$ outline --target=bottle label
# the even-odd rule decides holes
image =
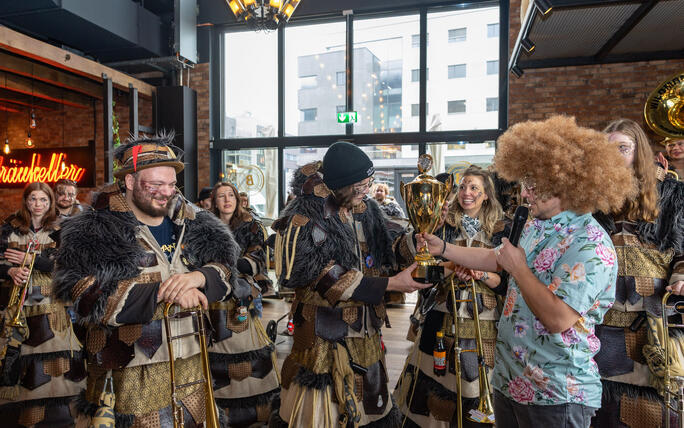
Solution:
[[[434,364],[434,368],[440,370],[445,369],[446,367],[446,351],[435,351],[433,352]]]

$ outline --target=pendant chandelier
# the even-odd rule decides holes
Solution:
[[[226,0],[230,8],[238,21],[244,21],[252,29],[258,31],[270,31],[275,30],[282,24],[288,22],[301,0]]]

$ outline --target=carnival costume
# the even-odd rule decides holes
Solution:
[[[252,304],[233,300],[213,303],[210,307],[210,317],[212,322],[214,343],[209,353],[217,405],[226,412],[228,426],[237,428],[250,426],[256,423],[265,424],[269,419],[271,411],[279,408],[279,384],[275,347],[268,337]],[[264,250],[264,235],[259,221],[247,214],[243,220],[233,231],[236,242],[242,251],[236,266],[240,276],[251,284],[253,297],[258,296],[257,279],[266,277],[266,254]],[[243,314],[238,313],[241,306],[249,311]]]
[[[450,278],[437,285],[436,305],[421,317],[419,309],[414,313],[417,323],[411,326],[417,339],[408,356],[394,393],[394,397],[404,418],[403,427],[448,427],[456,424],[457,383],[454,357],[453,306],[450,291]],[[464,215],[457,220],[453,207],[447,215],[444,226],[434,233],[447,242],[458,246],[491,248],[501,243],[501,238],[509,233],[505,221],[500,221],[495,225],[492,238],[488,238],[477,221]],[[497,331],[496,324],[501,312],[501,299],[484,283],[476,281],[479,315],[485,361],[490,373],[494,365],[494,355]],[[475,353],[462,353],[461,358],[462,378],[461,382],[464,414],[463,425],[470,426],[465,417],[469,409],[476,409],[478,404],[479,388],[478,361]],[[475,349],[475,328],[472,315],[473,303],[460,302],[458,306],[459,323],[458,346],[462,349]],[[437,331],[443,331],[447,354],[447,373],[443,376],[435,376],[433,369],[433,352]],[[460,300],[474,298],[469,289],[458,292],[456,298]],[[473,426],[485,426],[480,423]]]
[[[383,324],[390,324],[382,301],[388,279],[368,276],[369,272],[387,276],[398,270],[397,258],[410,257],[410,244],[403,234],[389,231],[393,226],[382,212],[376,202],[366,197],[361,204],[353,208],[353,214],[344,216],[321,173],[321,162],[302,166],[295,174],[291,190],[296,195],[272,227],[277,231],[275,252],[276,272],[282,286],[296,289],[292,309],[294,321],[294,340],[292,351],[283,364],[280,418],[274,418],[272,427],[278,424],[293,427],[345,427],[350,426],[399,427],[398,413],[390,397],[381,329]],[[372,164],[366,157],[369,166],[347,182],[354,183],[372,175]],[[394,249],[404,256],[396,257]],[[348,163],[340,168],[350,168]]]
[[[101,393],[111,389],[115,395],[113,411],[117,428],[136,426],[172,428],[170,371],[167,338],[163,318],[165,302],[156,301],[160,285],[173,274],[199,271],[207,278],[203,291],[210,304],[244,292],[248,286],[234,275],[239,249],[228,228],[209,212],[196,210],[178,193],[172,198],[166,215],[171,222],[176,244],[170,259],[162,249],[147,225],[140,223],[128,205],[124,194],[119,186],[127,174],[145,168],[160,166],[173,166],[178,173],[183,166],[167,143],[172,139],[161,137],[133,141],[117,149],[115,157],[123,167],[115,173],[120,182],[108,185],[93,200],[93,211],[86,211],[62,222],[62,245],[57,255],[54,285],[61,298],[73,298],[76,315],[87,330],[85,344],[88,366],[87,389],[78,402],[79,411],[91,418],[105,403],[100,402]],[[195,336],[185,336],[173,341],[176,359],[176,382],[181,383],[196,381],[202,378],[199,343]],[[178,391],[186,427],[194,427],[204,421],[206,408],[204,384],[198,384]],[[193,316],[171,320],[172,334],[181,336],[195,331]]]
[[[0,380],[0,411],[3,427],[30,427],[38,425],[60,428],[73,426],[76,414],[73,402],[85,387],[85,363],[81,345],[73,331],[71,318],[68,312],[70,299],[59,299],[51,283],[54,253],[58,244],[59,228],[46,226],[37,231],[31,227],[27,234],[20,231],[21,223],[17,215],[11,215],[3,225],[0,234],[0,247],[26,251],[30,241],[35,241],[37,254],[25,302],[20,312],[27,328],[23,332],[23,341],[16,348],[10,343],[2,363],[2,376]],[[0,303],[5,317],[8,310],[7,306],[14,283],[7,270],[13,266],[4,261],[0,268]]]
[[[642,221],[632,222],[618,216],[596,215],[610,235],[617,252],[617,261],[619,267],[615,303],[605,316],[602,324],[596,327],[596,336],[600,339],[601,349],[595,358],[604,386],[601,408],[594,419],[594,426],[610,428],[629,428],[663,426],[666,415],[663,399],[659,394],[660,376],[656,375],[662,368],[657,362],[658,351],[654,341],[654,333],[661,329],[661,302],[666,286],[684,278],[684,184],[668,176],[665,180],[658,183],[659,201],[659,215],[654,223]],[[684,344],[681,332],[671,328],[671,340],[681,350]],[[671,413],[671,426],[678,426],[675,413]],[[682,361],[677,365],[682,370]]]

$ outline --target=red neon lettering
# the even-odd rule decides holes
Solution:
[[[86,171],[86,169],[77,165],[71,164],[67,166],[63,159],[67,158],[65,153],[52,153],[48,167],[41,166],[41,154],[33,153],[30,166],[4,166],[5,157],[0,155],[0,184],[6,184],[29,183],[38,181],[49,183],[53,183],[61,179],[67,179],[78,182],[82,179]]]

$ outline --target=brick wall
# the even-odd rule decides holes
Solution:
[[[37,148],[55,148],[64,147],[87,146],[89,140],[95,140],[95,150],[96,186],[101,186],[104,182],[103,113],[101,101],[95,101],[94,110],[92,105],[85,109],[67,106],[62,109],[60,105],[54,110],[34,110],[37,123],[37,127],[31,130],[31,134]],[[27,135],[29,116],[29,111],[25,109],[17,113],[8,113],[5,122],[5,112],[0,112],[0,141],[4,147],[5,132],[6,128],[11,149],[23,149]],[[125,141],[129,134],[129,115],[127,93],[114,90],[115,112],[119,120],[121,141]],[[0,189],[0,221],[20,208],[22,189]],[[152,101],[139,96],[139,124],[146,126],[152,126]],[[80,188],[78,196],[79,201],[89,202],[91,193],[94,188]]]
[[[209,108],[210,110],[209,85],[209,62],[202,64],[197,64],[190,74],[190,79],[189,86],[197,92],[197,124],[198,176],[198,192],[203,187],[212,185],[210,174],[210,151],[209,147],[210,131]]]
[[[580,125],[601,129],[611,121],[618,118],[629,118],[641,124],[648,131],[643,118],[643,110],[646,98],[655,87],[668,77],[684,68],[684,60],[673,60],[610,64],[604,65],[563,67],[546,69],[526,70],[521,78],[509,75],[509,105],[508,109],[509,125],[522,121],[543,119],[553,113],[562,113],[575,116]],[[511,53],[520,28],[520,0],[513,0],[510,4],[510,49]],[[656,141],[662,138],[652,135]]]

